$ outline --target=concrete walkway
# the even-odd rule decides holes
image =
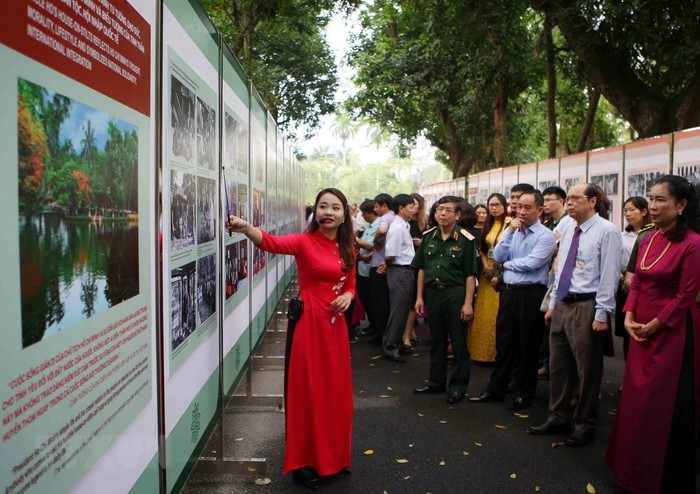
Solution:
[[[587,447],[576,449],[563,446],[563,436],[531,436],[526,431],[528,425],[540,423],[545,419],[549,392],[548,381],[541,381],[532,407],[518,413],[510,411],[510,397],[503,403],[472,404],[465,400],[453,406],[445,404],[445,395],[419,396],[412,394],[412,389],[426,380],[428,371],[429,336],[427,328],[421,325],[418,330],[420,341],[406,364],[389,362],[380,357],[380,348],[362,339],[352,346],[355,409],[353,444],[353,475],[322,478],[320,493],[389,493],[614,493],[611,471],[604,466],[603,460],[619,398],[618,388],[624,375],[620,338],[615,338],[617,357],[605,359],[605,373],[600,410],[600,423],[594,443]],[[269,493],[311,492],[294,484],[290,476],[281,476],[284,438],[284,413],[275,406],[244,406],[228,404],[224,423],[225,455],[237,457],[261,457],[266,459],[266,475],[192,474],[182,491],[186,494]],[[282,376],[279,366],[266,367],[255,364],[253,380],[260,393],[282,393]],[[473,364],[469,394],[478,395],[486,386],[492,367]],[[283,351],[283,339],[279,337],[281,323],[274,320],[260,352]]]

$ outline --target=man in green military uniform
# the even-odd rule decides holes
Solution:
[[[420,246],[411,264],[417,269],[417,295],[415,309],[419,315],[427,308],[432,337],[429,382],[413,390],[415,394],[441,393],[447,391],[447,348],[449,336],[453,352],[453,365],[449,381],[448,404],[455,404],[464,397],[469,383],[469,354],[466,342],[468,322],[473,318],[473,301],[477,268],[476,248],[473,235],[456,224],[460,216],[457,206],[459,198],[452,196],[446,196],[439,199],[435,216],[439,226],[425,232]]]

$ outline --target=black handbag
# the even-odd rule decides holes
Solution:
[[[304,302],[297,297],[294,297],[290,299],[287,310],[287,316],[288,320],[296,322],[298,321],[303,313],[304,306]]]

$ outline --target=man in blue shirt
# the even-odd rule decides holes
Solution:
[[[496,325],[496,343],[497,355],[489,384],[485,392],[469,400],[473,402],[502,401],[507,391],[515,359],[520,355],[521,368],[517,376],[515,398],[511,406],[512,410],[521,410],[529,406],[536,390],[539,361],[539,347],[545,327],[540,305],[547,288],[549,262],[556,248],[554,233],[539,222],[544,202],[540,191],[524,191],[517,202],[517,217],[512,221],[494,250],[494,260],[503,263],[504,273]]]

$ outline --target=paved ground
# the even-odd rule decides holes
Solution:
[[[362,340],[352,346],[355,403],[352,475],[322,479],[321,491],[327,493],[528,493],[613,493],[612,472],[602,464],[616,410],[623,370],[621,351],[618,345],[618,356],[605,360],[605,374],[600,411],[600,424],[594,444],[577,450],[556,443],[564,441],[562,436],[531,436],[526,431],[528,425],[539,423],[545,419],[548,396],[548,381],[541,381],[532,407],[520,413],[509,411],[510,402],[475,404],[463,401],[453,407],[446,404],[444,395],[419,396],[412,394],[412,389],[427,378],[429,340],[426,328],[420,326],[418,332],[421,340],[406,364],[393,363],[380,358],[380,348]],[[224,433],[225,455],[236,457],[261,457],[266,459],[266,485],[256,485],[257,475],[234,475],[192,474],[182,491],[186,494],[217,493],[270,493],[311,492],[294,484],[290,476],[281,476],[284,434],[283,413],[274,407],[229,406],[225,410]],[[282,382],[280,368],[257,366],[253,378],[258,393],[281,393]],[[491,367],[473,364],[469,393],[475,396],[485,389]],[[281,339],[272,332],[260,352],[282,351]],[[218,438],[207,448],[215,449]]]

